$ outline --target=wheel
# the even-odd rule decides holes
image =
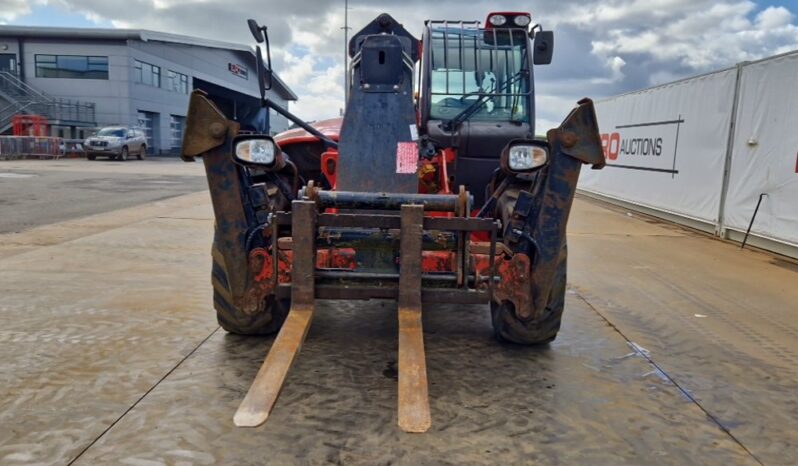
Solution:
[[[527,345],[543,345],[549,343],[555,339],[560,328],[564,307],[566,284],[567,256],[567,248],[564,244],[560,256],[560,262],[556,273],[555,282],[546,308],[538,319],[527,321],[523,321],[517,317],[512,303],[506,301],[500,304],[491,301],[491,308],[492,322],[495,336],[499,341],[503,341]]]
[[[217,315],[217,321],[224,330],[231,333],[245,335],[263,335],[275,333],[280,329],[290,308],[290,300],[279,300],[272,296],[267,297],[263,311],[256,313],[248,313],[234,306],[228,286],[227,271],[222,254],[217,247],[217,241],[215,232],[212,250],[213,261],[212,267],[213,302]]]
[[[96,156],[92,155],[87,155],[87,159],[92,161],[96,159]]]
[[[144,160],[146,157],[146,145],[142,145],[139,152],[137,156],[138,160]]]
[[[128,149],[125,145],[125,147],[123,147],[120,153],[117,157],[118,160],[122,161],[126,161],[128,159],[129,151],[128,153]]]

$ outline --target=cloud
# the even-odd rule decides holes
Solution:
[[[534,20],[555,31],[555,57],[552,65],[536,68],[539,127],[562,119],[576,100],[585,96],[600,98],[734,65],[739,61],[756,59],[798,48],[798,32],[794,12],[783,6],[760,7],[749,0],[589,0],[577,1],[537,0],[531,6]],[[254,17],[269,27],[275,69],[301,98],[292,108],[305,119],[318,119],[337,115],[343,104],[343,0],[244,0],[238,1],[200,0],[48,0],[51,5],[119,26],[151,29],[250,44],[252,40],[245,24],[245,18]],[[349,21],[353,33],[383,11],[389,12],[413,34],[421,35],[424,19],[481,20],[496,6],[494,1],[427,0],[350,0]],[[18,21],[30,10],[26,0],[2,0],[5,6],[0,13],[0,20]],[[531,5],[525,0],[508,0],[502,3],[502,10],[528,11]]]
[[[43,2],[39,0],[29,1],[31,0],[3,0],[0,6],[0,24],[8,22],[11,22],[32,12],[32,7]]]
[[[785,7],[769,7],[759,12],[755,3],[749,1],[717,2],[694,1],[687,3],[681,0],[657,0],[653,2],[667,8],[653,8],[647,12],[637,8],[638,1],[634,1],[625,16],[617,10],[607,18],[599,16],[589,25],[579,21],[580,26],[597,31],[603,28],[604,34],[592,41],[592,53],[607,59],[618,57],[635,66],[626,67],[628,78],[621,80],[620,84],[651,85],[661,83],[663,79],[670,79],[727,67],[741,61],[757,59],[780,51],[798,48],[798,27],[793,23],[794,17]],[[597,7],[597,14],[603,7]]]

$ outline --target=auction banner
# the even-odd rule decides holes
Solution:
[[[714,224],[718,216],[723,174],[734,96],[736,69],[730,69],[596,102],[596,108],[607,166],[601,170],[583,169],[580,178],[579,189]]]

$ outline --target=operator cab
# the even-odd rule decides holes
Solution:
[[[420,132],[430,152],[436,148],[451,147],[457,149],[457,161],[455,169],[455,183],[464,185],[475,197],[475,205],[481,205],[484,198],[483,187],[487,186],[499,160],[502,149],[512,139],[534,137],[534,88],[532,64],[545,64],[551,61],[551,32],[538,30],[534,54],[530,46],[530,38],[537,27],[529,29],[531,18],[528,13],[490,13],[484,28],[479,21],[427,21],[424,28],[422,61],[419,69],[420,79],[419,98]]]

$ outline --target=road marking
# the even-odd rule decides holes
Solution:
[[[66,465],[71,466],[77,461],[92,447],[103,437],[120,421],[135,408],[146,397],[168,377],[184,363],[188,359],[218,331],[221,327],[217,327],[212,331],[203,339],[187,354],[161,377],[157,382],[148,389],[131,405],[96,437],[92,440],[73,458]]]
[[[28,178],[37,176],[38,175],[30,174],[24,174],[8,172],[0,172],[0,178]]]

